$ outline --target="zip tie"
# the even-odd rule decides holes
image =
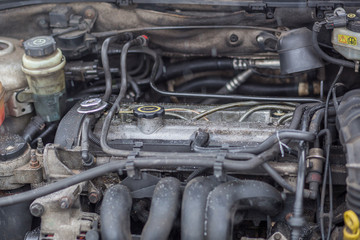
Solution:
[[[279,147],[281,152],[281,156],[284,157],[284,147],[288,150],[289,154],[291,152],[291,148],[285,144],[286,143],[281,142],[279,135],[279,131],[276,131],[276,136],[278,140],[279,144]]]

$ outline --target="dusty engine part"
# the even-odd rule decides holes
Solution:
[[[42,198],[35,200],[30,206],[30,210],[31,214],[37,217],[41,217],[42,222],[41,227],[40,238],[45,239],[50,237],[54,239],[73,239],[85,237],[86,232],[91,231],[93,222],[94,222],[99,220],[99,216],[94,213],[82,212],[79,196],[86,183],[82,183],[57,192]]]
[[[4,132],[0,138],[1,144],[0,143],[1,148],[0,153],[0,160],[1,168],[0,166],[1,175],[0,179],[1,183],[1,190],[7,190],[16,189],[24,186],[16,180],[15,171],[18,168],[27,164],[30,160],[30,149],[27,143],[18,135],[13,134]]]
[[[11,93],[15,90],[24,88],[28,85],[24,74],[21,69],[22,64],[21,59],[24,53],[22,46],[22,42],[16,39],[4,37],[0,37],[0,62],[1,66],[0,75],[0,80],[7,92]]]
[[[5,95],[5,89],[3,87],[1,81],[0,83],[0,127],[3,122],[5,118],[5,99],[4,101]]]
[[[349,208],[354,211],[352,218],[356,223],[360,212],[357,150],[359,105],[358,46],[360,24],[360,3],[355,1],[270,1],[214,1],[200,0],[175,2],[166,0],[86,2],[38,1],[0,1],[0,63],[0,197],[0,240],[111,239],[203,240],[212,239],[276,239],[339,239],[344,228],[359,233],[360,228],[349,229],[346,212]]]

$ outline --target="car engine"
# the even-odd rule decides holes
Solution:
[[[103,240],[220,240],[224,239],[259,240],[335,239],[360,240],[360,83],[359,79],[360,53],[360,1],[286,0],[282,1],[266,0],[197,0],[191,1],[147,0],[30,0],[24,1],[0,0],[0,240],[68,240],[72,239]]]

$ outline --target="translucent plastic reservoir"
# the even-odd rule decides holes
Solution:
[[[350,60],[360,60],[360,33],[355,32],[351,31],[346,28],[336,28],[333,30],[332,37],[332,42],[334,49],[346,58]]]

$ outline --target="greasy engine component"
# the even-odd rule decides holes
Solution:
[[[82,183],[70,187],[60,191],[35,200],[30,206],[30,211],[33,216],[37,217],[41,217],[41,239],[51,238],[54,239],[80,239],[85,237],[86,233],[91,230],[94,222],[99,220],[98,214],[82,211],[82,208],[79,197],[86,184]]]
[[[232,228],[235,216],[239,210],[242,211],[247,211],[252,210],[259,211],[263,214],[270,216],[275,216],[282,210],[282,201],[281,194],[273,187],[263,182],[251,181],[230,181],[215,187],[216,188],[209,193],[207,201],[206,212],[206,218],[205,233],[206,239],[212,240],[221,239],[232,239]],[[224,226],[218,223],[226,224]]]
[[[22,90],[27,87],[27,83],[25,75],[21,69],[22,66],[21,59],[24,53],[22,46],[22,42],[16,39],[3,37],[0,36],[0,63],[2,67],[0,69],[0,81],[3,86],[3,90],[2,100],[5,105],[7,115],[10,116],[19,117],[30,113],[34,110],[32,104],[28,103],[21,103],[17,101],[16,97],[16,93]],[[6,89],[6,95],[4,92]]]
[[[79,15],[75,13],[71,7],[67,6],[56,6],[49,14],[49,24],[52,28],[53,35],[56,39],[57,45],[62,51],[64,55],[67,59],[76,59],[82,57],[91,53],[91,48],[94,43],[96,43],[96,39],[88,33],[92,28],[97,18],[97,13],[94,8],[89,6],[84,8],[81,12],[83,13]]]
[[[106,191],[101,207],[101,223],[103,227],[102,238],[111,240],[120,239],[129,240],[131,239],[130,220],[130,212],[132,204],[132,199],[129,191],[126,186],[116,185],[111,187]],[[117,200],[114,202],[115,198]]]
[[[154,191],[151,204],[149,217],[142,231],[141,239],[155,239],[164,240],[168,239],[174,223],[178,214],[180,203],[181,194],[180,181],[175,178],[168,177],[160,180],[157,184]]]
[[[22,60],[23,62],[23,71],[26,75],[27,80],[30,88],[30,93],[32,96],[37,114],[43,118],[47,122],[59,121],[64,112],[66,95],[65,86],[65,78],[64,73],[65,59],[60,49],[56,48],[56,43],[52,37],[42,36],[44,37],[35,37],[24,42],[25,53]]]
[[[0,240],[11,240],[133,239],[154,240],[231,239],[250,240],[348,239],[359,233],[360,189],[358,158],[360,84],[358,80],[359,56],[360,3],[356,1],[269,1],[230,1],[218,0],[170,1],[164,0],[102,1],[30,0],[26,1],[0,1],[0,63],[0,148]]]
[[[25,76],[21,69],[22,64],[21,59],[24,53],[21,41],[16,39],[4,37],[0,36],[0,63],[2,67],[0,69],[0,80],[7,92],[11,92],[15,90],[25,88],[27,84]]]
[[[343,145],[346,152],[348,176],[346,180],[347,188],[347,206],[352,210],[358,214],[360,214],[360,203],[359,196],[360,192],[359,171],[358,166],[359,146],[359,142],[358,137],[360,133],[358,129],[359,127],[359,109],[358,111],[360,96],[360,90],[354,90],[345,94],[338,109],[337,114],[337,125],[340,135],[340,140]]]
[[[1,137],[0,140],[0,189],[4,195],[11,195],[19,193],[26,190],[26,186],[23,190],[24,183],[19,183],[18,179],[19,175],[15,173],[17,169],[29,163],[30,159],[30,149],[27,143],[20,136],[3,131],[0,130]],[[28,208],[30,203],[29,200],[12,206],[0,207],[0,239],[23,239],[25,233],[31,229],[32,218]]]
[[[0,127],[3,122],[5,118],[5,91],[3,87],[1,81],[0,84]]]

